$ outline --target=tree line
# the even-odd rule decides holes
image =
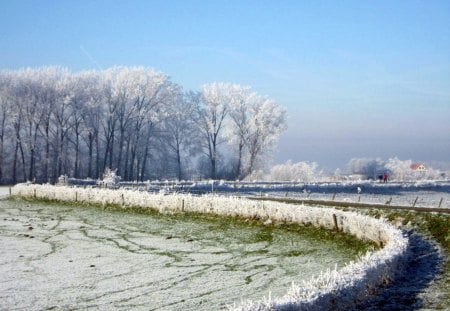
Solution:
[[[98,179],[106,169],[114,169],[124,180],[141,181],[149,179],[177,179],[204,178],[243,179],[262,168],[280,134],[286,127],[286,112],[274,101],[253,91],[250,87],[226,83],[214,83],[203,85],[199,91],[185,91],[166,74],[142,67],[115,67],[104,70],[95,70],[72,73],[68,69],[56,67],[0,71],[0,183],[15,183],[24,181],[49,182],[54,183],[60,175],[76,178],[87,178]]]

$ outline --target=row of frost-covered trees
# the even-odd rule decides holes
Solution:
[[[205,85],[198,91],[185,91],[165,74],[141,67],[116,67],[105,70],[73,73],[59,66],[0,72],[0,181],[4,183],[14,183],[22,181],[53,182],[61,175],[77,178],[99,178],[107,167],[113,169],[125,180],[140,180],[168,178],[184,179],[191,178],[211,178],[242,179],[260,168],[280,134],[286,127],[285,111],[271,99],[257,94],[248,87],[233,84],[215,83]]]

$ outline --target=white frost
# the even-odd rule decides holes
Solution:
[[[126,207],[152,208],[161,212],[180,212],[184,211],[215,214],[226,216],[239,216],[249,218],[257,218],[267,221],[277,221],[312,225],[334,230],[337,224],[339,230],[362,239],[371,240],[384,246],[376,252],[365,254],[359,261],[350,263],[341,269],[326,271],[302,284],[293,284],[292,288],[282,297],[270,298],[255,302],[246,302],[232,308],[236,310],[265,310],[274,309],[278,310],[297,309],[308,310],[345,309],[366,298],[369,292],[384,282],[391,280],[401,267],[407,254],[408,240],[400,231],[386,221],[377,219],[351,212],[346,212],[330,208],[291,205],[277,202],[257,201],[239,198],[208,195],[200,197],[189,195],[176,194],[172,195],[154,194],[139,191],[59,187],[48,185],[20,184],[12,187],[12,194],[16,196],[30,197],[71,202],[106,204],[114,204]]]

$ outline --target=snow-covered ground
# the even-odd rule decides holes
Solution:
[[[10,187],[6,186],[0,186],[0,198],[7,196],[9,196]]]
[[[450,182],[440,181],[396,182],[380,183],[376,181],[336,182],[308,183],[299,183],[291,182],[287,183],[279,182],[232,182],[224,181],[206,182],[200,182],[170,183],[172,182],[149,183],[146,187],[152,191],[158,191],[162,189],[165,191],[200,193],[204,193],[213,191],[217,193],[232,195],[251,196],[268,196],[318,200],[330,200],[350,202],[358,202],[376,204],[385,204],[390,201],[390,205],[441,208],[450,208]]]
[[[250,226],[218,221],[213,222],[163,215],[142,215],[105,211],[98,208],[87,208],[0,200],[0,242],[2,253],[0,257],[0,309],[41,310],[54,308],[59,309],[108,310],[112,309],[205,310],[216,310],[244,299],[260,299],[267,295],[279,296],[285,293],[293,281],[299,282],[334,266],[342,267],[345,262],[355,259],[356,251],[336,240],[316,240],[309,236],[278,229],[266,230],[260,226]],[[9,188],[0,188],[0,194],[9,194]]]
[[[338,270],[329,270],[305,283],[293,285],[284,296],[242,305],[237,309],[250,310],[259,310],[261,306],[267,309],[292,307],[313,309],[318,307],[344,309],[367,297],[367,291],[372,291],[386,280],[395,277],[406,263],[409,257],[408,244],[408,239],[402,232],[383,220],[373,218],[355,213],[341,211],[329,208],[318,208],[307,206],[298,206],[274,202],[259,202],[231,197],[217,196],[213,195],[199,197],[190,195],[173,195],[151,194],[139,191],[60,187],[45,185],[20,184],[13,188],[13,194],[17,196],[83,203],[95,203],[105,205],[112,204],[119,206],[124,206],[156,209],[162,213],[189,212],[228,216],[238,216],[251,219],[263,219],[265,223],[284,222],[313,225],[317,227],[339,230],[362,239],[370,240],[384,247],[372,253],[368,253],[355,261]]]

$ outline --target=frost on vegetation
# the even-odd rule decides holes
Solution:
[[[121,177],[116,174],[117,170],[111,170],[110,168],[106,168],[106,169],[103,175],[103,179],[99,182],[100,185],[104,187],[114,187],[118,185],[121,179]]]
[[[413,169],[415,163],[411,160],[401,160],[395,157],[396,158],[391,158],[386,161],[379,158],[375,159],[365,158],[352,158],[347,165],[350,172],[359,176],[363,179],[377,179],[386,172],[389,176],[389,180],[394,180],[398,182],[407,181],[413,181],[446,180],[446,173],[438,169],[428,166],[423,170],[417,170]]]
[[[293,309],[316,310],[344,309],[364,300],[376,287],[392,279],[401,269],[407,255],[408,240],[400,231],[383,219],[377,219],[351,212],[346,212],[329,208],[290,205],[285,203],[256,201],[245,199],[212,195],[198,196],[175,194],[167,195],[127,190],[113,190],[109,189],[56,187],[49,185],[19,184],[12,188],[12,194],[16,196],[75,202],[102,204],[112,204],[128,207],[150,208],[166,213],[187,211],[191,212],[208,213],[226,216],[238,216],[255,219],[311,225],[328,229],[336,229],[363,239],[372,241],[384,247],[374,252],[369,252],[355,262],[351,262],[341,269],[329,270],[301,284],[293,284],[284,296],[264,299],[256,302],[244,302],[231,308],[237,310],[289,310]]]
[[[273,181],[287,181],[308,182],[312,182],[318,180],[322,174],[318,172],[317,173],[318,165],[316,162],[304,162],[292,163],[291,161],[287,161],[285,164],[275,165],[271,170],[269,179]]]

